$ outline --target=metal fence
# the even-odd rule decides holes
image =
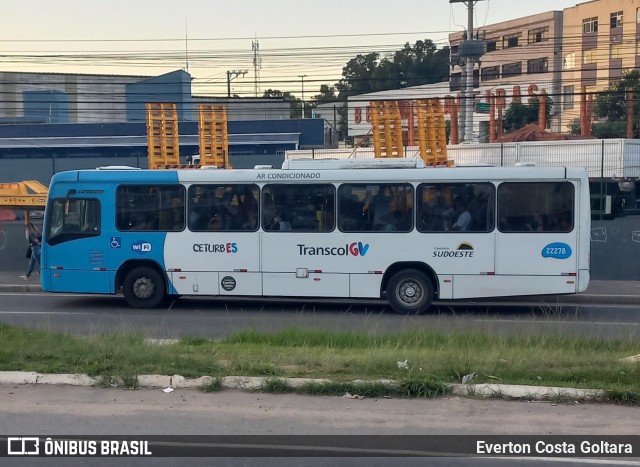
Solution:
[[[528,142],[493,144],[451,145],[447,147],[448,157],[458,166],[484,164],[499,166],[511,166],[517,164],[534,164],[538,166],[572,166],[585,167],[592,178],[625,178],[636,179],[640,178],[640,141],[623,139],[595,140]],[[356,148],[300,150],[286,152],[286,159],[303,158],[321,159],[332,158],[374,158],[374,152],[372,147],[360,147]],[[405,157],[420,157],[420,152],[418,147],[405,147]]]
[[[447,147],[448,157],[457,166],[489,165],[496,166],[512,166],[518,164],[542,166],[568,166],[585,167],[591,179],[591,208],[594,220],[603,220],[628,215],[640,215],[640,141],[636,140],[620,139],[594,140],[527,142],[493,144],[451,145]],[[325,149],[286,151],[286,159],[305,158],[320,159],[374,158],[374,150],[370,147],[359,147],[355,148]],[[419,147],[405,147],[405,157],[420,157]]]

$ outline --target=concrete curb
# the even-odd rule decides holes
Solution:
[[[453,395],[463,397],[504,398],[513,399],[558,401],[569,399],[579,401],[592,400],[605,396],[606,392],[601,390],[538,386],[527,386],[495,384],[449,384]],[[78,386],[89,387],[102,385],[102,380],[98,378],[93,378],[85,374],[43,374],[34,372],[0,371],[0,385],[34,385],[38,384],[68,386]],[[257,391],[261,390],[267,382],[274,380],[282,381],[291,387],[296,388],[312,383],[322,384],[332,382],[326,379],[292,378],[276,378],[233,376],[228,376],[220,379],[220,388],[232,390]],[[196,378],[188,378],[178,375],[138,375],[137,380],[138,388],[155,389],[162,388],[185,389],[195,389],[207,386],[214,382],[214,378],[207,376]],[[380,380],[375,382],[390,386],[396,386],[398,382],[391,380]],[[120,381],[110,386],[126,388],[124,382]],[[373,382],[357,380],[353,384],[363,384]]]

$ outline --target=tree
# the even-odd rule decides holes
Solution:
[[[283,92],[279,90],[269,89],[263,92],[263,97],[268,98],[276,98],[290,101],[290,118],[297,118],[300,116],[302,101],[289,92]]]
[[[628,91],[633,91],[633,131],[635,139],[640,136],[640,71],[636,70],[631,70],[623,73],[623,78],[611,84],[611,86],[602,92],[597,94],[595,100],[594,111],[596,116],[601,119],[606,119],[606,122],[595,123],[593,126],[593,133],[595,137],[598,130],[602,138],[622,138],[626,137],[626,125],[628,113]]]
[[[322,84],[320,87],[320,93],[314,96],[313,96],[312,100],[317,104],[334,102],[337,100],[336,90],[335,86],[330,86],[326,84]]]
[[[430,39],[418,40],[413,46],[406,42],[404,47],[388,57],[381,57],[379,53],[373,52],[364,55],[360,54],[348,61],[343,70],[342,79],[334,86],[338,93],[338,100],[345,101],[351,96],[373,92],[434,83],[447,80],[449,73],[449,47],[438,49]],[[342,107],[339,112],[340,116],[340,134],[343,139],[347,133],[347,107]]]
[[[310,101],[305,102],[305,115],[311,116],[313,111],[318,105],[322,104],[333,103],[337,103],[338,99],[336,93],[335,86],[331,86],[323,83],[320,87],[320,93],[312,97]]]
[[[531,123],[539,122],[540,99],[536,97],[533,98],[529,99],[527,104],[523,104],[522,102],[512,102],[507,109],[505,113],[503,125],[505,131],[509,132],[517,130]],[[553,103],[551,99],[547,98],[547,117],[550,117],[551,110]]]
[[[433,83],[446,80],[449,75],[449,47],[444,47],[438,50],[432,40],[418,40],[412,47],[408,42],[391,56],[381,58],[377,51],[364,55],[360,54],[348,61],[343,70],[343,78],[335,85],[339,93],[338,97],[342,99],[352,95]]]
[[[403,49],[395,53],[393,62],[400,77],[400,81],[401,87],[407,87],[443,81],[449,77],[449,48],[445,47],[439,50],[432,40],[418,40],[412,48],[407,42]]]

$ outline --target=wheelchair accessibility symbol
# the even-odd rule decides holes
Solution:
[[[121,237],[111,237],[110,242],[110,247],[113,249],[117,249],[121,248]]]

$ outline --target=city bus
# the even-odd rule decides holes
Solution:
[[[121,294],[132,308],[154,308],[180,296],[263,297],[362,299],[386,299],[394,311],[401,314],[423,314],[434,301],[527,295],[572,294],[584,291],[589,284],[590,218],[589,180],[585,169],[566,167],[427,167],[419,158],[360,160],[286,160],[281,168],[261,166],[245,170],[227,170],[215,168],[152,170],[116,167],[60,172],[52,177],[46,207],[42,253],[42,286],[45,291],[97,294]]]

